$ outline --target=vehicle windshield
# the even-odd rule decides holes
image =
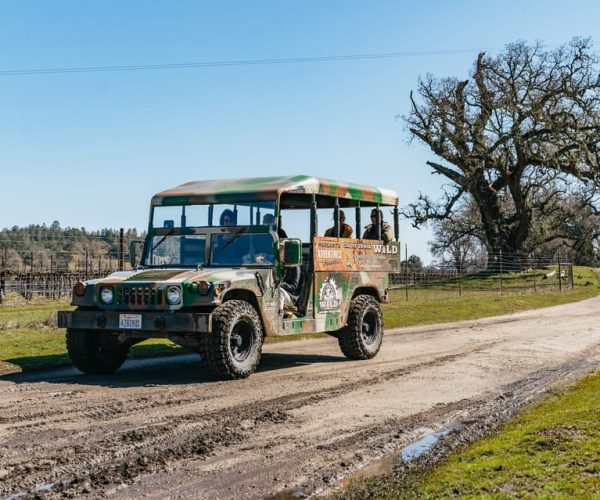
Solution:
[[[148,242],[148,249],[146,257],[142,265],[150,267],[185,266],[203,266],[205,263],[205,243],[206,239],[205,235],[175,235],[167,233],[153,236]]]
[[[269,233],[264,233],[250,234],[240,231],[245,229],[241,227],[239,231],[223,234],[216,234],[212,236],[211,243],[211,264],[221,266],[269,265],[274,263],[274,243],[273,236]]]
[[[250,266],[271,265],[275,262],[274,249],[274,241],[272,233],[260,233],[250,234],[246,232],[247,228],[243,227],[235,231],[212,235],[209,258],[210,265],[235,267],[242,266]],[[206,254],[206,247],[207,235],[177,235],[168,233],[154,236],[147,243],[147,254],[141,265],[148,267],[194,267],[207,265]]]

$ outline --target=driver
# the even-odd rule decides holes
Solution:
[[[243,256],[248,252],[247,243],[240,237],[247,229],[242,226],[237,230],[230,226],[235,226],[235,213],[231,210],[225,208],[220,217],[220,225],[227,229],[222,229],[223,233],[213,236],[212,243],[212,262],[220,264],[238,265],[243,262]]]

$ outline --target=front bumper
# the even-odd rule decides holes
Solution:
[[[92,330],[142,332],[158,332],[162,333],[175,332],[190,333],[194,332],[207,333],[212,330],[212,315],[205,313],[183,313],[179,312],[173,313],[147,312],[128,311],[120,314],[140,314],[142,318],[142,328],[138,330],[124,329],[119,328],[119,312],[109,311],[97,311],[76,310],[72,311],[58,311],[58,327],[66,328]]]

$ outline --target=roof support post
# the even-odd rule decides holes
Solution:
[[[377,210],[376,215],[377,238],[379,240],[383,239],[382,238],[381,230],[382,228],[381,211],[380,206],[378,203],[376,206]]]
[[[334,207],[334,235],[339,238],[340,236],[340,211],[339,198],[335,196]]]
[[[394,232],[395,240],[399,242],[399,211],[397,206],[395,206],[394,209]]]
[[[356,232],[356,236],[357,238],[361,238],[361,218],[360,201],[357,201],[357,205],[355,209]]]
[[[311,245],[314,236],[317,236],[318,226],[317,203],[316,198],[316,194],[312,194],[311,199],[311,224],[310,228],[311,236],[310,234],[311,240]]]
[[[186,206],[184,205],[182,206],[181,221],[181,227],[184,228],[186,227]]]

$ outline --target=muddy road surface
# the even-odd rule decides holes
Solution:
[[[533,400],[554,384],[575,378],[598,367],[600,348],[600,299],[484,320],[387,331],[381,353],[371,361],[348,361],[341,355],[335,338],[266,345],[259,371],[246,380],[226,382],[214,381],[195,355],[127,363],[113,376],[84,376],[71,369],[0,377],[0,498],[57,497],[262,498],[288,491],[300,496],[323,492],[357,470],[420,439],[424,435],[446,429],[474,429],[491,420],[504,418],[525,402]]]

